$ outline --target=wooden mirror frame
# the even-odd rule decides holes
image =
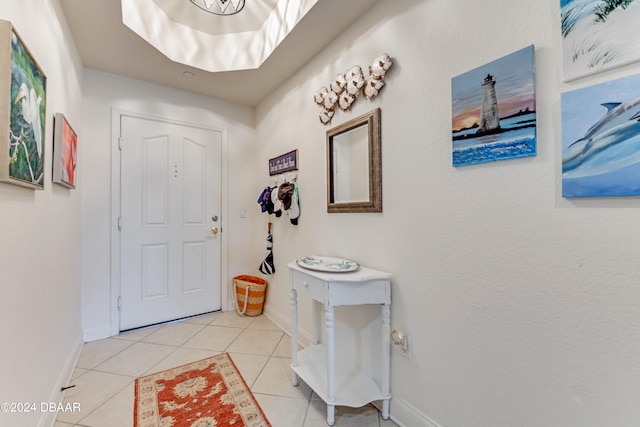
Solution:
[[[327,212],[332,213],[367,212],[382,212],[382,182],[381,159],[381,110],[378,108],[372,111],[329,130],[326,132],[327,152]],[[369,201],[345,202],[334,202],[334,177],[333,141],[334,137],[365,125],[368,129],[369,194]]]

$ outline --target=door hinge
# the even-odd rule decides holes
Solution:
[[[119,296],[117,302],[117,307],[120,311],[121,307],[121,296]]]
[[[122,218],[123,217],[119,216],[117,222],[117,226],[119,231],[123,230],[122,229]]]

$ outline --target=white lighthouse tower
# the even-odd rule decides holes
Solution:
[[[483,95],[482,99],[481,114],[480,126],[477,133],[481,133],[494,131],[500,129],[500,125],[498,107],[497,98],[495,90],[495,81],[489,73],[482,84]]]

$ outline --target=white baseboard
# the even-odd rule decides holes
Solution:
[[[61,403],[65,394],[61,390],[61,388],[68,386],[70,382],[83,346],[82,331],[79,331],[75,341],[73,345],[72,350],[66,362],[64,367],[59,376],[49,398],[48,402]],[[38,423],[38,427],[52,427],[55,423],[57,415],[56,411],[43,411]]]
[[[441,427],[441,426],[423,414],[416,408],[401,399],[392,397],[390,404],[390,419],[400,427]]]
[[[291,325],[289,317],[282,315],[282,313],[275,311],[269,310],[267,306],[265,306],[263,313],[270,319],[286,333],[290,335]],[[299,325],[298,330],[298,343],[305,347],[311,344],[312,340],[312,333],[304,329],[302,329]]]
[[[105,325],[99,328],[85,329],[83,331],[83,336],[84,342],[89,342],[105,338],[108,338],[112,336],[111,331],[111,325]]]
[[[236,306],[237,302],[235,298],[234,300],[235,294],[231,295],[231,293],[226,301],[226,304],[222,304],[221,310],[223,311],[223,312],[236,310]]]
[[[290,330],[290,319],[286,316],[282,315],[282,313],[275,311],[270,310],[266,305],[263,310],[263,314],[264,314],[285,332],[288,333]]]

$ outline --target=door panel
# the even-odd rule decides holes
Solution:
[[[142,194],[143,226],[168,226],[168,212],[169,174],[165,166],[169,163],[169,136],[165,136],[152,138],[141,138],[143,151],[141,176],[142,180]]]
[[[141,277],[142,301],[166,297],[168,296],[168,280],[166,268],[168,265],[168,245],[141,245],[142,253]]]
[[[195,242],[191,243],[185,243],[183,250],[184,257],[183,258],[184,271],[183,280],[183,292],[187,293],[205,290],[206,285],[205,281],[206,259],[206,250],[205,245],[201,242]]]
[[[185,225],[203,225],[205,222],[205,210],[206,196],[204,183],[201,177],[206,174],[206,168],[205,159],[206,151],[204,148],[193,141],[185,140],[184,149],[184,156],[185,166],[184,170],[185,178],[185,186],[183,194],[184,202],[184,213]]]
[[[121,296],[120,331],[221,309],[220,263],[221,259],[221,240],[219,235],[210,233],[212,227],[221,228],[215,220],[220,215],[221,175],[221,132],[144,119],[123,116],[121,120],[121,263]]]

